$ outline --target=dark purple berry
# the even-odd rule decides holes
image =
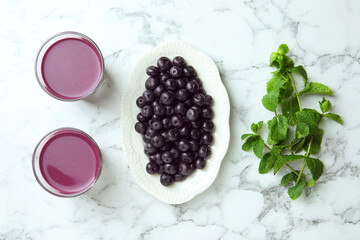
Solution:
[[[170,174],[170,175],[174,175],[176,173],[176,169],[174,165],[172,164],[166,163],[164,166],[164,172]]]
[[[175,148],[171,148],[170,152],[175,160],[176,159],[178,158],[180,154],[179,150]]]
[[[181,115],[185,115],[187,111],[187,108],[184,103],[178,103],[175,107],[174,111],[176,111],[174,112]]]
[[[151,137],[145,134],[144,133],[143,138],[144,142],[146,143],[150,143],[151,139]]]
[[[164,152],[163,152],[161,157],[163,162],[165,163],[169,163],[173,162],[173,157],[170,151],[166,151]]]
[[[190,95],[189,91],[185,89],[181,89],[177,91],[175,95],[177,100],[181,101],[185,101],[189,99]]]
[[[160,150],[164,152],[166,151],[170,151],[171,147],[169,146],[171,145],[165,144]]]
[[[193,77],[195,78],[190,79],[198,83],[199,87],[201,87],[202,83],[200,79],[197,77]],[[203,89],[199,89],[200,91],[205,91]],[[201,92],[203,93],[205,92]]]
[[[201,138],[201,143],[204,144],[210,145],[213,141],[213,137],[209,134],[204,134]]]
[[[167,73],[161,73],[160,76],[160,80],[161,84],[165,84],[166,80],[172,77]]]
[[[210,148],[206,145],[201,145],[198,151],[198,156],[202,157],[203,158],[207,158],[211,153],[211,152]]]
[[[146,130],[146,123],[141,122],[137,122],[135,125],[135,129],[138,133],[143,134],[145,134]]]
[[[150,90],[146,90],[143,94],[142,96],[145,102],[150,103],[148,102],[153,102],[155,100],[155,96],[154,92]]]
[[[178,170],[180,174],[185,176],[189,175],[190,171],[190,165],[188,163],[184,162],[183,162],[179,164],[178,169]]]
[[[211,96],[210,95],[206,95],[205,98],[205,104],[209,106],[211,106],[213,104],[213,100]]]
[[[189,175],[193,173],[196,169],[195,163],[190,163],[190,171]]]
[[[173,182],[174,181],[172,176],[168,174],[164,173],[160,176],[160,181],[163,186],[168,186],[172,184]]]
[[[194,121],[198,118],[200,113],[200,109],[197,107],[191,107],[191,108],[187,110],[186,116],[189,121]]]
[[[152,137],[156,134],[156,132],[151,126],[147,128],[146,133],[147,136]]]
[[[167,134],[168,140],[173,142],[177,140],[179,136],[179,131],[176,129],[169,129],[167,132]]]
[[[178,84],[179,89],[185,89],[186,87],[186,83],[187,83],[185,79],[184,78],[180,78],[176,80]]]
[[[166,111],[166,115],[168,116],[172,116],[174,113],[174,107],[172,106],[167,106],[165,107]]]
[[[171,118],[171,125],[176,128],[181,128],[183,125],[183,121],[182,117],[177,115],[173,115]]]
[[[197,158],[195,161],[195,167],[198,169],[202,169],[204,168],[206,164],[206,160],[205,160],[202,158]]]
[[[196,72],[194,68],[193,67],[189,65],[189,66],[184,67],[183,70],[183,75],[187,77],[194,77],[196,76]]]
[[[173,64],[174,66],[183,67],[187,64],[186,63],[183,57],[179,56],[175,57],[173,60]]]
[[[174,180],[177,181],[181,181],[185,179],[187,177],[181,174],[178,173],[174,175]]]
[[[180,136],[188,136],[189,135],[191,130],[189,126],[183,126],[184,127],[180,128],[179,132],[180,134]]]
[[[161,104],[159,100],[153,100],[155,101],[151,102],[151,106],[154,107],[160,104]]]
[[[166,105],[170,105],[173,104],[175,98],[173,94],[173,93],[166,91],[162,93],[160,97],[161,104],[162,103]]]
[[[205,103],[205,95],[201,93],[198,93],[194,95],[193,100],[193,101],[196,106],[200,106],[200,107],[204,105]]]
[[[190,137],[195,140],[199,139],[200,137],[200,131],[197,129],[192,129],[190,133]]]
[[[182,152],[186,152],[190,149],[190,145],[188,141],[184,139],[182,141],[181,139],[178,143],[178,149]]]
[[[213,128],[214,128],[214,124],[213,123],[209,121],[205,121],[202,125],[202,130],[205,132],[212,132]]]
[[[146,117],[145,117],[140,113],[137,114],[137,119],[139,122],[143,122],[146,121]]]
[[[162,160],[162,156],[161,158],[162,154],[161,153],[157,153],[153,156],[155,156],[154,161],[155,163],[159,165],[163,165],[164,163]]]
[[[146,89],[150,90],[154,90],[158,85],[159,87],[160,82],[158,78],[152,77],[150,77],[146,80],[145,85]]]
[[[181,77],[182,73],[182,69],[181,68],[177,66],[173,66],[169,71],[169,73],[173,78],[177,78]]]
[[[210,119],[213,117],[213,113],[211,109],[207,107],[206,107],[202,109],[202,114],[203,118]]]
[[[201,128],[202,126],[203,121],[200,119],[196,119],[198,120],[192,121],[190,123],[192,128],[197,129]]]
[[[190,93],[194,93],[198,91],[199,87],[199,85],[196,81],[192,80],[190,81],[186,84],[186,88]]]
[[[151,143],[147,143],[145,146],[145,154],[150,155],[156,153],[158,151],[156,147],[155,149],[154,145],[153,147]]]
[[[164,168],[163,164],[161,165],[159,165],[159,169],[158,172],[159,174],[163,174],[164,172]]]
[[[166,80],[165,84],[165,88],[170,91],[174,91],[174,92],[178,90],[179,86],[178,87],[178,83],[175,79],[171,78],[167,80]]]
[[[160,120],[156,120],[154,121],[153,121],[151,125],[153,130],[157,131],[161,130],[163,127],[162,122]]]
[[[138,99],[137,97],[136,104],[139,108],[143,108],[141,107],[145,106],[146,102],[145,102],[143,97],[141,95]]]
[[[154,77],[155,77],[159,75],[159,69],[155,66],[149,66],[146,70],[146,72],[149,76]]]
[[[190,146],[190,150],[193,152],[197,152],[199,148],[199,145],[197,141],[191,140],[189,142]]]
[[[189,152],[185,152],[181,153],[181,161],[184,162],[189,163],[193,162],[194,158],[193,160],[193,154]]]
[[[163,118],[162,121],[163,128],[166,130],[170,128],[171,126],[170,118]]]
[[[166,92],[166,90],[165,86],[161,84],[162,85],[157,86],[154,90],[154,93],[156,97],[159,97],[165,90]]]
[[[157,64],[157,65],[161,72],[165,72],[169,70],[172,66],[172,64],[169,58],[165,57],[162,57],[158,59]]]
[[[159,165],[157,164],[153,161],[149,162],[148,162],[146,166],[146,169],[147,173],[152,174],[153,174],[157,173],[159,169]]]
[[[146,105],[142,107],[141,112],[142,115],[147,118],[151,116],[153,114],[153,110],[150,105]]]
[[[157,116],[161,116],[165,115],[166,111],[166,109],[163,104],[160,103],[156,105],[153,108],[153,113],[157,115]]]

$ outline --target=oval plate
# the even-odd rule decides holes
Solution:
[[[132,72],[129,84],[123,95],[121,107],[121,133],[124,151],[129,161],[129,167],[136,182],[146,191],[165,203],[174,204],[180,204],[188,201],[209,187],[214,181],[219,171],[220,166],[228,148],[230,136],[229,120],[230,110],[230,105],[227,92],[221,80],[218,69],[210,57],[181,41],[167,41],[162,43],[142,56],[136,64]],[[146,172],[145,167],[149,160],[144,153],[144,144],[141,135],[134,130],[134,126],[137,121],[136,117],[140,110],[136,105],[136,100],[145,90],[144,82],[148,77],[146,74],[146,68],[151,65],[156,65],[157,59],[164,55],[171,59],[177,56],[183,56],[188,65],[192,65],[196,70],[206,92],[213,97],[214,101],[212,108],[214,112],[214,116],[213,120],[215,127],[213,134],[214,142],[211,147],[212,155],[208,158],[206,167],[202,170],[197,170],[183,181],[173,183],[170,187],[165,187],[160,184],[160,174],[150,175]]]

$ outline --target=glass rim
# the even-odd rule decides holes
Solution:
[[[100,49],[97,45],[92,39],[85,35],[81,33],[73,31],[64,31],[53,35],[50,37],[42,44],[37,53],[35,61],[35,72],[36,78],[41,88],[50,96],[58,100],[68,102],[72,102],[84,99],[91,95],[95,93],[104,79],[104,75],[105,67],[104,59]],[[59,41],[71,37],[85,40],[94,47],[96,51],[99,55],[101,66],[101,74],[99,78],[98,82],[95,88],[88,93],[83,96],[76,98],[69,99],[63,98],[54,94],[48,89],[44,79],[42,75],[42,71],[38,69],[39,65],[41,69],[43,59],[48,49],[55,43]],[[56,38],[56,41],[48,46],[47,45]],[[71,35],[67,37],[64,35]]]
[[[99,178],[102,172],[103,160],[102,154],[98,145],[94,139],[90,135],[83,131],[79,129],[70,127],[61,127],[63,128],[58,128],[49,132],[43,137],[41,139],[37,144],[34,150],[32,157],[32,167],[34,175],[37,181],[42,188],[48,192],[58,197],[69,198],[76,197],[81,195],[90,190],[95,184]],[[94,144],[99,155],[99,166],[98,173],[96,177],[90,185],[83,190],[79,192],[68,194],[64,194],[57,190],[46,181],[42,174],[39,166],[40,164],[40,155],[43,148],[48,141],[53,138],[56,133],[60,131],[73,131],[82,134],[90,140]]]

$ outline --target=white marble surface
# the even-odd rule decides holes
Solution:
[[[347,1],[280,1],[193,0],[111,1],[34,1],[0,0],[0,162],[0,239],[244,239],[358,239],[360,234],[360,148],[358,142],[360,131],[359,117],[360,63],[360,1]],[[232,106],[231,117],[232,134],[230,148],[215,182],[209,189],[186,204],[175,206],[164,204],[139,188],[130,174],[120,141],[120,100],[132,68],[137,60],[144,52],[166,39],[182,39],[212,57],[217,63],[230,96]],[[305,65],[311,79],[329,85],[335,92],[333,99],[334,111],[344,116],[344,127],[329,121],[323,123],[325,133],[322,150],[318,155],[325,164],[324,174],[316,186],[295,202],[289,199],[285,188],[279,186],[280,176],[258,175],[258,159],[253,155],[241,151],[240,134],[249,131],[250,122],[271,118],[271,114],[263,108],[260,100],[265,92],[265,84],[269,77],[268,57],[283,42],[288,44],[297,63]],[[33,68],[35,55],[42,42],[51,35],[64,30],[74,30],[88,35],[100,46],[106,61],[107,80],[101,91],[87,101],[68,103],[58,101],[45,94],[36,81]],[[95,187],[83,196],[71,199],[57,198],[47,193],[37,183],[31,170],[31,155],[37,141],[50,130],[65,126],[78,127],[93,136],[100,146],[104,156],[104,167],[102,175]],[[317,101],[313,99],[303,104],[317,106]]]

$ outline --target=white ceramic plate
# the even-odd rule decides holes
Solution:
[[[228,149],[230,134],[229,123],[230,105],[227,92],[222,82],[217,68],[214,62],[206,55],[181,41],[168,41],[162,43],[155,48],[145,54],[136,64],[131,75],[130,82],[126,90],[124,91],[121,108],[122,130],[122,139],[125,153],[128,159],[130,168],[134,178],[139,185],[146,191],[165,203],[174,204],[180,204],[188,201],[209,187],[214,181],[217,175],[222,161]],[[176,56],[180,56],[184,57],[187,63],[195,68],[200,78],[207,93],[213,97],[214,103],[212,108],[214,112],[214,116],[213,120],[215,127],[213,134],[214,142],[211,147],[212,155],[208,158],[206,167],[202,170],[197,170],[185,180],[181,182],[175,182],[170,187],[165,187],[160,184],[160,175],[150,175],[146,172],[145,167],[149,160],[144,153],[144,144],[141,135],[134,130],[134,126],[137,121],[136,117],[140,110],[136,105],[136,99],[142,94],[145,89],[144,83],[148,77],[145,71],[148,66],[152,65],[156,65],[157,59],[165,55],[171,59]]]

